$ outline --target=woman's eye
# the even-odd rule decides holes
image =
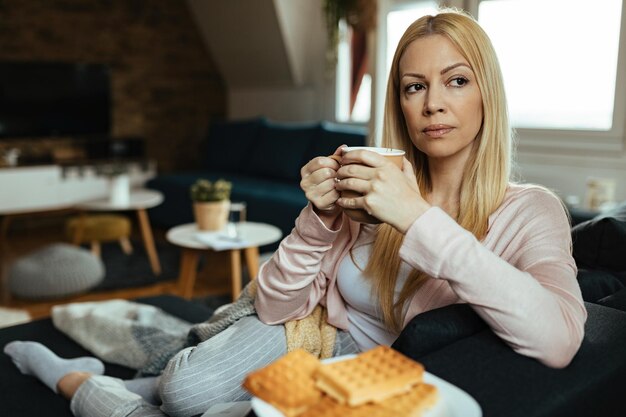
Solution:
[[[457,78],[453,78],[451,81],[452,86],[457,87],[461,87],[467,84],[468,82],[468,80],[466,78],[462,77],[455,77]]]
[[[405,87],[405,92],[409,93],[418,91],[424,89],[424,86],[421,84],[417,83],[415,84],[410,84]]]

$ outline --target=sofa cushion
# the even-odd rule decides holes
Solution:
[[[598,304],[609,307],[617,309],[626,312],[626,288],[622,288],[621,290],[613,294],[603,298],[598,301]]]
[[[424,356],[456,341],[467,337],[486,329],[487,325],[468,304],[454,304],[416,315],[403,330],[392,346],[400,352],[410,352],[413,358]]]
[[[328,122],[322,122],[320,127],[309,147],[306,151],[304,157],[304,163],[318,156],[323,156],[332,154],[338,147],[344,144],[350,146],[366,146],[367,129],[363,127],[342,125]]]
[[[263,177],[293,182],[300,180],[300,170],[304,163],[304,154],[309,147],[318,129],[318,124],[302,124],[298,123],[282,124],[266,122],[253,148],[249,165],[246,170],[240,171]]]
[[[206,151],[205,168],[216,171],[239,172],[246,169],[251,153],[251,149],[257,140],[260,130],[263,125],[263,119],[257,118],[255,119],[225,122],[214,122],[209,129],[208,139],[206,145]]]
[[[585,335],[581,348],[569,366],[563,369],[549,368],[535,360],[516,353],[489,329],[446,346],[430,354],[418,357],[409,352],[402,352],[423,363],[426,370],[464,390],[476,399],[482,407],[484,416],[533,417],[623,416],[624,381],[626,381],[626,356],[623,349],[626,344],[626,313],[607,307],[586,303],[588,318],[585,324]]]
[[[622,271],[626,270],[626,234],[626,202],[608,212],[601,214],[588,221],[578,224],[572,229],[573,253],[576,262],[579,267],[594,268],[604,268],[614,271]]]
[[[577,275],[577,279],[581,290],[582,296],[584,301],[595,302],[626,287],[626,273],[614,272],[604,270],[579,268]]]

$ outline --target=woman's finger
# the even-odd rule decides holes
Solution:
[[[353,150],[344,154],[342,158],[342,165],[354,164],[358,164],[367,166],[372,167],[378,167],[382,166],[387,162],[388,162],[386,158],[378,153],[366,150],[359,149]]]
[[[365,194],[371,190],[371,183],[366,180],[353,177],[342,179],[338,182],[337,182],[335,186],[338,191],[348,190],[357,192],[361,194]]]

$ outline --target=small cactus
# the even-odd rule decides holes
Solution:
[[[197,202],[207,202],[229,200],[232,187],[232,183],[223,179],[219,179],[214,182],[212,182],[206,179],[199,179],[191,186],[190,193],[192,201]]]

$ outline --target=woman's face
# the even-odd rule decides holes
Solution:
[[[400,90],[400,101],[409,134],[414,145],[431,159],[451,158],[465,160],[470,154],[471,146],[481,127],[483,116],[482,97],[473,71],[466,60],[446,37],[439,35],[431,35],[417,40],[409,44],[399,62]]]

